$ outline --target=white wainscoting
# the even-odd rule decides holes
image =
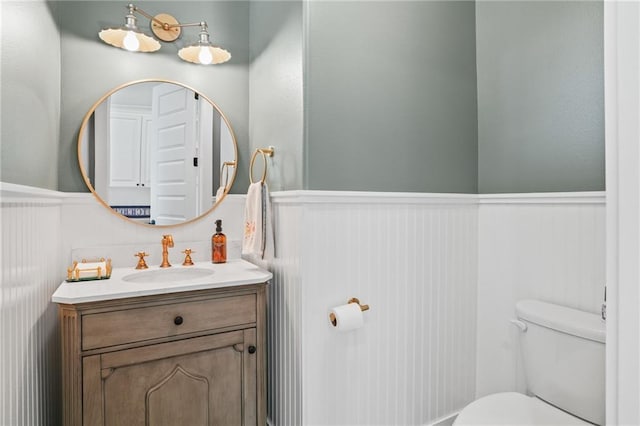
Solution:
[[[482,396],[496,392],[516,390],[525,391],[524,375],[519,357],[518,332],[508,321],[514,317],[515,302],[522,299],[533,298],[593,312],[600,312],[605,282],[605,194],[601,192],[589,193],[479,195],[479,245],[478,302],[477,395]]]
[[[61,193],[2,183],[0,187],[0,207],[2,241],[0,257],[1,280],[0,291],[0,424],[13,426],[54,425],[61,423],[60,400],[60,352],[57,307],[50,302],[50,297],[64,276],[60,253],[61,231],[60,227]]]
[[[604,197],[603,193],[508,195],[495,196],[291,191],[273,194],[277,257],[271,266],[275,276],[269,290],[269,368],[268,409],[272,425],[432,424],[456,412],[478,394],[521,388],[513,330],[508,327],[516,299],[535,297],[592,311],[599,310],[604,280]],[[48,301],[63,277],[73,252],[85,248],[128,245],[146,247],[158,254],[161,230],[127,224],[98,205],[89,195],[66,194],[2,183],[2,226],[1,281],[0,425],[57,424],[60,420],[59,345],[56,306]],[[208,242],[214,218],[222,218],[230,241],[241,239],[243,196],[232,196],[207,218],[183,228],[172,229],[176,242]],[[371,305],[362,329],[340,334],[328,326],[328,310],[354,296]],[[134,256],[125,251],[121,260],[125,265]]]
[[[267,408],[270,425],[301,425],[303,384],[301,347],[302,323],[302,307],[301,262],[303,257],[304,243],[302,236],[302,220],[303,208],[298,205],[282,205],[275,202],[273,211],[274,221],[277,225],[276,239],[277,258],[273,260],[270,270],[274,276],[268,289],[268,322],[267,341],[268,347]]]
[[[456,411],[475,397],[475,366],[477,239],[477,197],[472,195],[391,194],[301,191],[273,194],[277,257],[273,267],[275,278],[270,289],[270,422],[274,425],[318,425],[391,424],[414,425],[427,424]],[[344,333],[336,332],[329,324],[327,313],[331,307],[342,304],[354,296],[371,306],[362,329]]]

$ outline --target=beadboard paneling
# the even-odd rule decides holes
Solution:
[[[60,250],[60,221],[61,201],[53,191],[31,191],[25,187],[3,184],[0,188],[0,207],[2,241],[0,257],[0,266],[2,277],[0,284],[0,407],[0,424],[13,426],[54,425],[60,423],[60,351],[57,307],[49,300],[63,277]]]
[[[302,230],[302,206],[288,206],[286,208],[274,203],[273,215],[275,223],[279,224],[275,237],[277,255],[270,268],[274,276],[268,289],[269,296],[267,341],[268,345],[268,375],[267,408],[270,425],[297,426],[302,424],[302,412],[301,399],[303,387],[301,345],[302,327],[302,305],[301,264],[305,241],[300,237]]]
[[[477,395],[482,396],[490,393],[513,390],[524,391],[526,386],[519,356],[518,332],[508,321],[515,317],[515,303],[520,299],[533,298],[592,312],[600,312],[605,282],[605,214],[604,193],[574,193],[570,194],[536,194],[485,196],[479,198],[478,338]]]
[[[518,388],[514,333],[505,322],[512,317],[515,299],[536,297],[590,310],[598,310],[604,278],[604,199],[600,194],[520,195],[481,196],[446,194],[390,194],[293,191],[273,194],[277,257],[271,265],[275,277],[269,288],[269,417],[272,425],[387,424],[424,425],[449,416],[480,393]],[[56,306],[49,301],[74,250],[99,245],[158,244],[162,230],[128,225],[85,196],[45,191],[27,191],[22,195],[18,186],[2,184],[1,318],[0,425],[56,424],[59,420],[59,342]],[[371,305],[363,329],[339,334],[327,324],[328,310],[354,296]],[[228,236],[235,241],[241,230],[243,197],[238,196],[211,215],[225,219]],[[180,242],[208,240],[210,219],[171,231]],[[131,256],[125,253],[122,262],[126,265]],[[476,295],[478,333],[476,338]]]
[[[475,390],[475,333],[477,250],[477,209],[475,197],[414,194],[392,194],[324,193],[302,192],[273,197],[276,214],[278,263],[272,288],[272,305],[294,302],[285,299],[283,282],[288,282],[287,295],[298,299],[295,310],[300,319],[297,326],[287,327],[288,345],[272,346],[271,361],[281,359],[282,368],[275,368],[279,383],[285,382],[295,364],[294,375],[302,379],[293,388],[287,386],[271,390],[274,401],[287,401],[285,406],[270,406],[273,425],[303,424],[308,425],[380,424],[422,425],[455,412],[473,399]],[[327,317],[329,308],[345,303],[352,295],[371,305],[371,310],[365,313],[365,327],[346,333],[336,332],[329,324]],[[271,339],[281,339],[282,327],[272,329]],[[285,237],[284,229],[299,229]],[[289,395],[301,395],[301,399],[290,400]],[[272,311],[272,315],[282,316],[288,313]],[[299,249],[285,251],[287,245]]]

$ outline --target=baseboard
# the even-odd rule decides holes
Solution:
[[[425,424],[424,426],[451,426],[455,420],[459,412],[454,412],[454,413],[447,415],[433,421],[433,422]]]
[[[455,420],[459,412],[455,412],[446,416],[444,416],[430,423],[427,423],[422,426],[451,426]],[[268,418],[266,424],[268,426],[273,426],[272,420]]]

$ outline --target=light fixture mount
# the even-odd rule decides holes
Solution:
[[[182,30],[179,22],[176,18],[169,14],[161,13],[153,17],[150,22],[151,30],[155,37],[164,42],[172,42],[180,37]]]

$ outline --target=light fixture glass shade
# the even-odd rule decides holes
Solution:
[[[198,42],[192,45],[186,46],[179,50],[178,54],[180,58],[188,62],[206,65],[223,63],[227,61],[231,58],[231,54],[226,50],[217,46],[212,45],[209,40],[209,35],[207,31],[207,26],[205,22],[201,22],[201,30]]]
[[[200,43],[181,48],[178,53],[179,57],[185,61],[193,63],[206,65],[211,64],[218,64],[226,62],[231,58],[231,54],[226,50],[217,46],[207,45],[201,45]]]
[[[153,52],[159,50],[161,46],[157,40],[143,33],[136,28],[120,27],[122,28],[109,28],[101,30],[98,35],[104,42],[113,46],[132,51],[145,52]],[[137,49],[134,48],[136,44],[135,41],[137,41]]]

